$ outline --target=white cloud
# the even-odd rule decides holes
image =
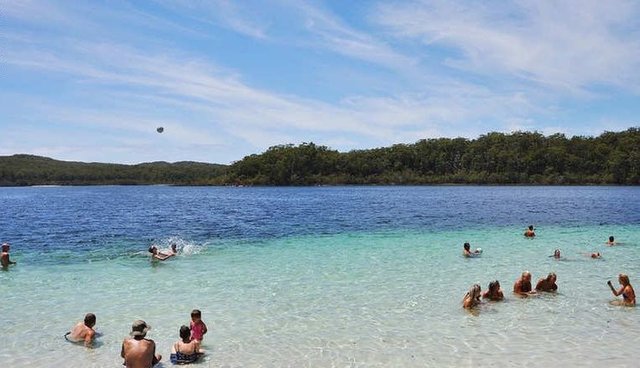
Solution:
[[[459,2],[435,1],[380,5],[374,17],[377,22],[386,27],[398,37],[419,38],[433,52],[438,52],[435,47],[452,47],[463,52],[460,57],[447,59],[449,65],[484,74],[503,73],[558,89],[579,91],[597,83],[613,84],[622,88],[637,88],[640,81],[637,71],[640,66],[640,39],[637,27],[633,27],[640,15],[640,6],[637,2],[588,0],[579,2],[571,1],[520,1],[513,3]]]

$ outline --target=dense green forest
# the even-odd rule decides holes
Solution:
[[[82,185],[119,184],[123,185],[146,184],[206,185],[222,184],[218,181],[226,170],[226,166],[193,162],[179,162],[175,163],[157,162],[132,165],[72,162],[54,160],[49,158],[29,155],[15,155],[0,157],[0,186],[50,185]]]
[[[562,133],[546,136],[536,132],[489,133],[472,140],[461,138],[442,138],[421,140],[413,144],[397,144],[390,147],[341,152],[311,143],[274,146],[263,153],[248,156],[228,166],[190,162],[169,163],[161,162],[131,165],[67,162],[27,155],[0,157],[0,185],[68,184],[73,185],[96,184],[166,184],[189,185],[306,185],[375,184],[411,185],[416,184],[617,184],[640,185],[640,128],[631,128],[622,132],[606,132],[597,137],[565,137]]]

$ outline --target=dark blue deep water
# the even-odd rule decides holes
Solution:
[[[67,261],[93,254],[99,256],[105,253],[123,255],[138,251],[150,242],[172,236],[215,245],[226,246],[290,236],[360,232],[408,231],[434,232],[470,228],[515,226],[524,228],[528,224],[539,226],[555,225],[571,227],[640,224],[640,187],[556,187],[480,186],[390,187],[328,187],[260,188],[143,186],[100,186],[96,187],[46,187],[0,188],[0,207],[4,211],[0,221],[0,241],[7,241],[19,247],[24,256],[36,258],[43,253],[60,252]]]

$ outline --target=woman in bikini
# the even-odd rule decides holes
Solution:
[[[170,359],[173,364],[185,364],[192,363],[198,360],[200,356],[205,353],[200,348],[199,342],[190,338],[191,334],[191,330],[188,326],[182,325],[179,330],[180,340],[173,344]]]
[[[463,308],[468,309],[470,309],[480,304],[481,290],[481,288],[479,284],[474,284],[471,288],[466,294],[464,298],[463,299]]]
[[[621,287],[618,291],[613,287],[610,279],[607,283],[611,290],[614,295],[616,296],[623,295],[623,300],[622,304],[628,306],[635,306],[636,302],[635,293],[633,288],[630,283],[628,276],[625,274],[620,274],[618,279]]]

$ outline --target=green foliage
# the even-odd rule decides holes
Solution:
[[[537,132],[489,133],[474,140],[441,138],[421,140],[413,144],[399,144],[388,147],[342,153],[311,143],[304,143],[298,146],[290,145],[272,147],[262,154],[249,156],[233,164],[229,169],[228,178],[232,183],[248,185],[324,185],[347,184],[527,184],[619,184],[640,185],[640,128],[632,128],[622,132],[606,132],[598,137],[575,137],[568,139],[562,134],[545,136]]]
[[[6,186],[43,185],[85,185],[108,184],[122,184],[126,185],[145,184],[209,185],[216,184],[221,184],[226,170],[226,166],[191,162],[184,162],[172,163],[160,162],[131,165],[71,162],[59,161],[43,157],[28,155],[15,155],[11,156],[0,157],[0,185]]]
[[[169,163],[159,162],[131,165],[67,162],[35,156],[23,155],[0,157],[0,185],[34,185],[49,184],[72,185],[115,184],[236,185],[318,185],[363,184],[399,185],[434,184],[613,184],[640,185],[640,128],[631,128],[622,132],[606,132],[598,137],[573,137],[569,139],[561,134],[545,136],[537,132],[489,133],[473,140],[458,138],[425,139],[412,144],[397,144],[390,147],[351,151],[343,153],[312,143],[273,146],[263,153],[251,155],[229,166],[190,162]]]

